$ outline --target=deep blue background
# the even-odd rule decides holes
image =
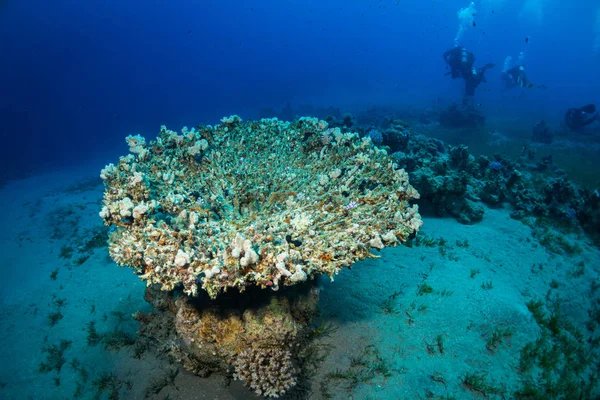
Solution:
[[[468,5],[468,1],[444,0],[407,1],[403,0],[350,1],[346,0],[274,0],[252,1],[230,0],[108,0],[78,1],[5,0],[0,12],[0,93],[1,175],[11,176],[88,159],[109,159],[127,150],[123,138],[135,132],[153,138],[162,123],[176,130],[185,125],[216,122],[223,115],[253,116],[263,106],[281,107],[289,100],[294,106],[308,102],[345,108],[373,104],[392,104],[415,107],[431,107],[442,101],[460,100],[463,83],[444,77],[445,67],[440,55],[451,46],[458,27],[457,10]],[[466,32],[461,42],[475,52],[477,65],[494,62],[497,68],[488,72],[489,83],[476,94],[490,116],[545,118],[558,124],[566,107],[597,101],[600,90],[600,56],[592,52],[598,1],[530,0],[476,1],[477,25]],[[547,91],[503,91],[498,77],[507,54],[515,59],[524,48],[530,80],[548,85]]]

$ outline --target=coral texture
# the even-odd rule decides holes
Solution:
[[[278,397],[296,384],[294,376],[295,375],[290,351],[277,348],[258,349],[250,348],[243,351],[238,357],[236,361],[234,378],[247,382],[250,388],[254,390],[257,394],[267,397]]]
[[[266,397],[279,397],[296,385],[303,365],[298,356],[298,351],[308,345],[310,334],[309,321],[316,315],[319,293],[315,280],[277,292],[268,292],[256,287],[250,288],[243,293],[226,293],[211,301],[207,296],[192,297],[179,294],[175,291],[161,291],[159,285],[152,285],[146,289],[146,298],[158,311],[146,315],[139,313],[136,317],[140,323],[140,336],[142,340],[151,343],[158,343],[159,351],[166,353],[182,364],[185,368],[200,376],[205,376],[215,371],[230,373],[256,393]]]
[[[409,200],[418,198],[418,193],[409,185],[407,173],[396,165],[384,150],[376,148],[368,138],[361,139],[357,133],[343,133],[337,128],[329,130],[326,122],[304,117],[292,123],[268,119],[243,124],[238,116],[221,119],[220,125],[186,129],[178,134],[163,127],[157,139],[147,144],[141,136],[127,137],[132,154],[121,157],[117,165],[110,164],[100,173],[105,183],[104,205],[100,214],[106,225],[114,227],[110,236],[110,254],[119,265],[131,267],[148,284],[160,284],[163,290],[172,290],[181,283],[187,294],[196,295],[201,287],[213,298],[228,287],[242,290],[250,285],[273,289],[302,282],[318,274],[326,274],[333,278],[343,267],[370,256],[372,247],[378,249],[404,241],[422,225],[417,207],[409,205]]]
[[[513,206],[512,217],[526,222],[531,217],[551,218],[574,229],[578,224],[587,233],[600,240],[600,191],[581,187],[566,179],[566,172],[554,165],[551,154],[536,161],[535,148],[527,145],[523,147],[520,157],[513,159],[498,153],[490,157],[482,155],[476,156],[469,153],[467,146],[463,145],[452,146],[436,139],[412,132],[401,124],[392,122],[384,132],[384,144],[398,165],[409,173],[410,182],[420,194],[420,205],[422,209],[442,216],[451,215],[464,225],[480,222],[484,214],[482,203],[495,208],[507,203]],[[538,129],[545,129],[543,124],[539,124]]]

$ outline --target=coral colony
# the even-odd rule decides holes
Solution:
[[[400,243],[420,229],[422,223],[417,207],[408,203],[420,195],[409,183],[407,173],[368,137],[362,138],[356,133],[344,133],[315,118],[302,118],[292,123],[271,119],[243,123],[238,116],[221,119],[221,125],[184,129],[178,134],[163,127],[156,141],[148,143],[140,135],[127,137],[130,153],[100,172],[106,188],[100,216],[111,229],[109,244],[110,255],[119,265],[131,267],[154,293],[168,293],[173,322],[181,345],[173,351],[188,369],[196,372],[207,369],[233,371],[235,377],[263,396],[278,397],[294,386],[299,372],[295,359],[301,345],[302,331],[308,324],[319,295],[312,277],[325,274],[332,279],[342,268],[373,255],[371,251]],[[219,299],[234,294],[241,296],[256,289],[269,298],[258,305],[219,305]],[[293,298],[285,295],[293,285],[312,285],[310,290]],[[202,295],[208,300],[201,306]]]
[[[490,170],[495,171],[500,171],[503,167],[502,163],[497,161],[493,161],[489,163],[489,166]]]

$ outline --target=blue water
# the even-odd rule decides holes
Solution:
[[[72,1],[43,2],[28,0],[6,0],[0,10],[1,102],[3,174],[7,176],[90,158],[91,148],[94,154],[111,153],[129,132],[155,132],[160,125],[179,126],[215,121],[225,114],[256,115],[260,108],[309,103],[336,106],[395,104],[423,107],[435,104],[436,99],[459,97],[461,84],[444,77],[444,64],[440,54],[452,46],[458,27],[457,11],[469,4],[462,1],[419,1],[389,0],[356,2],[338,1],[270,1],[252,2],[224,1],[182,2],[105,0],[91,4]],[[476,64],[496,63],[496,69],[489,72],[489,82],[477,97],[495,114],[535,114],[537,118],[559,119],[567,107],[594,101],[600,85],[600,59],[593,49],[597,2],[581,0],[568,3],[557,1],[489,1],[476,2],[476,26],[468,28],[460,42],[476,54]],[[506,55],[515,58],[524,50],[530,80],[547,85],[551,90],[524,94],[502,93],[499,74]]]
[[[8,360],[0,372],[0,398],[75,399],[78,369],[63,366],[60,385],[37,367],[44,357],[40,350],[64,337],[73,342],[68,359],[77,358],[91,372],[82,399],[98,395],[91,382],[99,374],[112,371],[121,378],[120,398],[144,398],[146,385],[156,376],[123,351],[117,355],[86,347],[86,326],[93,303],[99,330],[111,330],[118,322],[110,315],[115,310],[128,315],[148,307],[143,300],[143,284],[127,269],[120,269],[108,258],[106,248],[93,249],[81,266],[59,255],[63,246],[82,246],[71,237],[85,238],[101,226],[99,212],[103,186],[94,181],[102,167],[128,152],[124,137],[139,134],[153,140],[163,124],[176,131],[182,127],[217,123],[224,116],[239,114],[244,120],[269,116],[298,117],[311,106],[322,119],[328,106],[357,116],[369,109],[393,109],[417,122],[422,113],[463,101],[464,81],[449,79],[442,54],[453,46],[460,24],[457,11],[470,5],[467,0],[261,1],[207,0],[119,0],[3,0],[0,5],[0,198],[3,210],[0,267],[2,279],[2,359]],[[585,250],[574,258],[553,255],[530,243],[530,228],[508,218],[510,211],[501,207],[486,211],[486,219],[471,229],[450,219],[424,218],[426,232],[433,237],[470,238],[470,249],[456,249],[463,264],[427,249],[388,251],[380,263],[370,260],[332,284],[324,282],[323,315],[341,325],[337,350],[321,372],[349,364],[344,350],[356,347],[356,340],[371,339],[386,359],[393,360],[394,378],[370,381],[352,391],[337,389],[334,398],[415,398],[426,395],[419,385],[431,384],[428,368],[448,374],[453,390],[444,394],[469,399],[478,396],[471,391],[453,391],[464,371],[488,371],[492,379],[516,385],[516,378],[500,366],[515,363],[522,345],[539,333],[524,305],[530,298],[544,298],[550,281],[556,278],[580,329],[585,330],[586,315],[575,312],[593,307],[589,282],[597,282],[597,248],[585,235],[568,238],[581,243]],[[487,117],[487,126],[466,134],[429,125],[421,132],[454,143],[466,143],[478,154],[506,153],[515,157],[530,137],[533,125],[544,119],[554,129],[561,129],[566,109],[600,102],[600,3],[596,0],[475,0],[476,13],[457,42],[475,54],[475,67],[495,63],[475,92],[474,105]],[[419,338],[408,342],[388,332],[407,326],[405,313],[383,317],[377,306],[395,291],[412,292],[424,275],[433,276],[435,289],[449,288],[456,294],[448,304],[439,299],[427,307],[444,311],[411,327],[400,336]],[[570,179],[593,190],[600,185],[600,172],[597,168],[598,147],[562,145],[537,149],[541,155],[551,154]],[[218,380],[205,381],[182,371],[169,398],[199,398],[200,388],[218,399],[244,399],[252,395],[238,383],[231,387]],[[476,338],[487,337],[495,326],[520,326],[513,349],[496,358],[469,352]],[[438,326],[448,336],[454,319],[461,317],[460,328],[470,333],[448,344],[459,366],[447,361],[436,364],[428,353],[415,354],[414,348],[435,340]],[[505,90],[499,77],[507,56],[518,59],[521,53],[529,80],[546,88]],[[47,327],[56,297],[67,299],[62,323]],[[511,138],[506,145],[490,146],[486,134],[497,130]],[[67,231],[51,239],[53,220],[67,219]],[[480,288],[482,281],[493,280],[496,288],[490,300]],[[400,297],[404,308],[417,301],[409,313],[417,315],[420,298]],[[474,286],[462,279],[475,269],[483,272]],[[129,391],[123,381],[136,368],[134,389]],[[583,261],[586,274],[574,277],[571,268]],[[594,145],[600,135],[597,122],[590,130]],[[363,273],[378,264],[383,272],[378,276]],[[400,287],[389,284],[398,277],[409,284]],[[151,372],[165,367],[153,358]],[[135,323],[128,321],[126,328],[135,335]],[[57,268],[61,269],[56,280],[47,278]],[[343,312],[336,308],[338,303],[350,305]]]

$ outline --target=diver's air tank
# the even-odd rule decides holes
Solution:
[[[468,55],[466,48],[462,47],[461,50],[460,55],[461,53],[461,63],[467,63]]]

